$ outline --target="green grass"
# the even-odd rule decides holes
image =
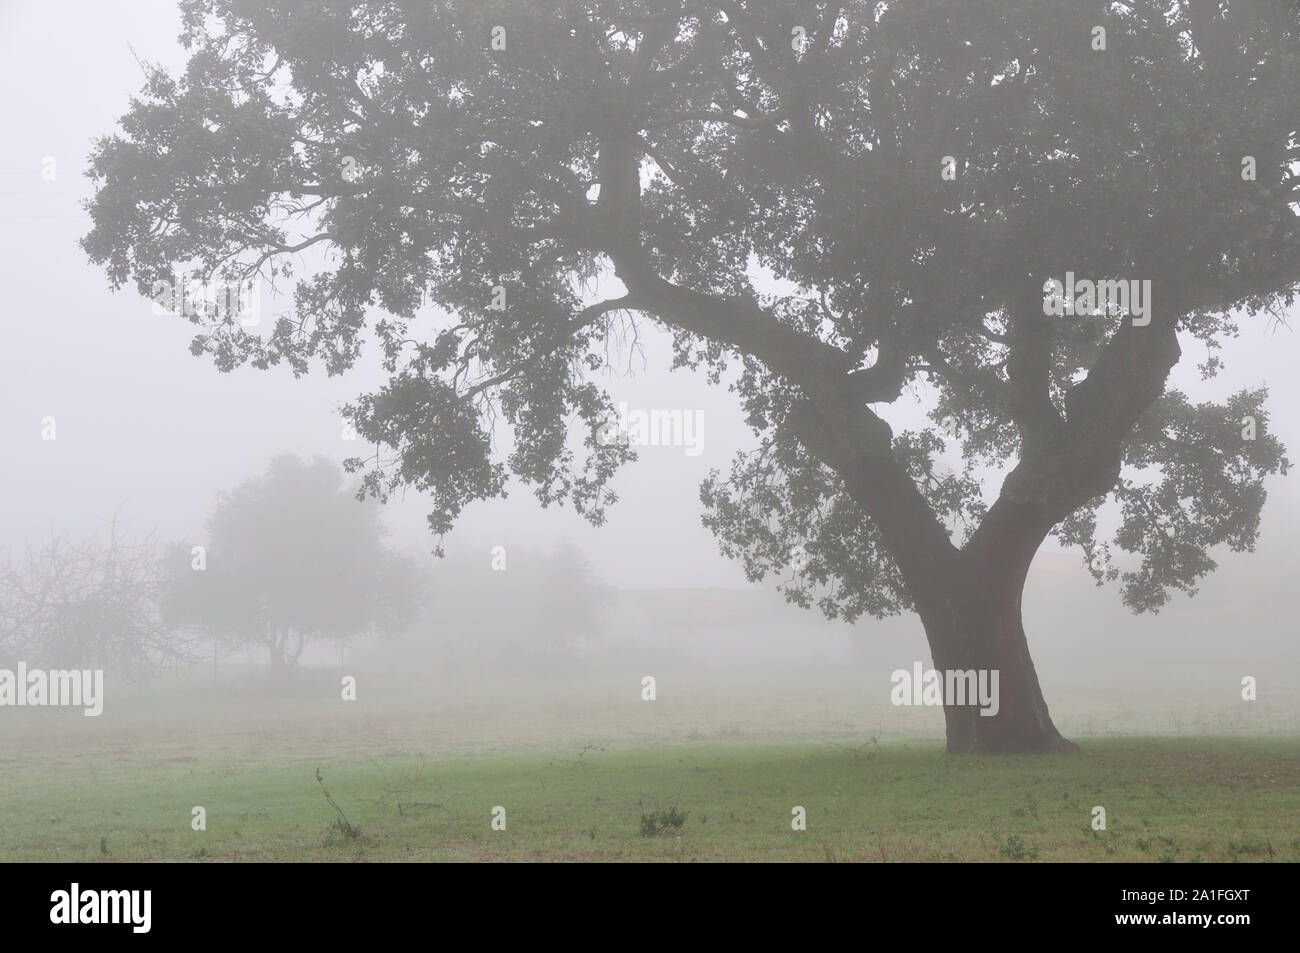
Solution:
[[[0,861],[739,861],[1300,861],[1300,738],[1086,739],[1080,756],[1044,758],[947,757],[938,743],[839,745],[824,742],[708,741],[482,753],[305,758],[279,752],[251,760],[197,747],[29,759],[0,779]],[[318,767],[330,794],[359,833],[348,837],[314,777]],[[191,830],[191,807],[207,809],[207,831]],[[1108,831],[1091,830],[1093,806],[1106,807]],[[791,830],[792,807],[806,808],[807,830]],[[492,808],[506,807],[506,831],[491,830]]]

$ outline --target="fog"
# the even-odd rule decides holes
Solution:
[[[603,380],[616,402],[696,413],[703,426],[698,455],[677,446],[647,446],[613,484],[620,497],[604,527],[593,528],[567,507],[541,507],[528,489],[514,484],[508,499],[470,505],[435,560],[424,499],[400,493],[381,508],[386,544],[412,559],[438,607],[392,635],[307,645],[288,684],[273,684],[265,651],[196,641],[190,663],[128,681],[110,676],[102,726],[73,712],[0,720],[8,744],[23,746],[60,731],[130,744],[148,731],[180,744],[199,725],[266,732],[256,746],[290,745],[293,725],[311,725],[318,739],[381,744],[400,727],[419,723],[430,746],[479,747],[517,743],[573,747],[631,739],[785,736],[943,738],[941,712],[889,705],[890,673],[930,659],[916,616],[833,622],[783,602],[772,578],[752,585],[701,524],[699,482],[754,442],[733,394],[686,370],[670,372],[671,343],[647,322],[622,374]],[[147,0],[125,5],[39,0],[0,3],[0,100],[6,104],[0,162],[0,280],[8,291],[0,363],[1,548],[17,559],[29,547],[110,532],[202,546],[218,495],[263,474],[278,456],[340,461],[361,451],[341,434],[339,408],[387,378],[372,348],[353,370],[332,379],[319,369],[296,381],[285,367],[224,373],[187,351],[193,330],[183,319],[159,314],[131,286],[114,293],[77,244],[89,226],[80,204],[91,192],[83,171],[93,138],[110,132],[143,80],[141,60],[177,70],[185,63],[175,3]],[[1096,588],[1080,555],[1046,544],[1031,569],[1024,605],[1025,628],[1049,706],[1064,735],[1293,732],[1300,728],[1300,661],[1294,628],[1300,602],[1296,579],[1300,487],[1294,478],[1269,478],[1258,551],[1214,553],[1219,566],[1192,599],[1178,595],[1159,615],[1132,615],[1112,587]],[[1200,381],[1201,346],[1189,338],[1171,384],[1203,400],[1267,384],[1272,431],[1286,446],[1300,446],[1300,345],[1292,331],[1260,317],[1221,350],[1228,371],[1209,384]],[[582,625],[575,625],[573,575],[549,571],[562,553],[576,554],[602,598]],[[879,412],[897,427],[922,425],[933,395],[922,390]],[[1235,704],[1243,675],[1259,679],[1261,702],[1244,717]],[[339,676],[355,676],[361,716],[337,706]],[[656,705],[643,705],[644,677],[656,680]],[[42,439],[42,421],[57,421],[57,440]],[[1000,478],[988,475],[985,498],[995,498]],[[48,156],[57,171],[52,182],[41,176]]]

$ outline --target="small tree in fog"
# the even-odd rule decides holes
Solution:
[[[466,562],[452,559],[436,564],[431,575],[427,615],[416,628],[433,636],[446,654],[444,659],[475,655],[509,666],[519,663],[530,665],[540,660],[565,660],[582,646],[602,639],[608,627],[607,611],[611,590],[601,581],[578,548],[566,542],[548,553],[512,545],[507,572],[494,572],[484,560]]]
[[[134,541],[123,536],[114,523],[105,539],[97,534],[78,541],[56,538],[38,549],[28,549],[20,558],[6,553],[0,564],[0,662],[22,661],[51,668],[107,668],[133,678],[164,666],[193,660],[195,647],[164,620],[161,610],[161,551],[150,537]]]
[[[189,545],[177,544],[168,553],[165,610],[169,621],[196,626],[214,639],[230,644],[251,644],[266,647],[273,670],[282,672],[294,667],[310,639],[344,640],[371,632],[393,631],[407,625],[415,613],[417,593],[414,568],[407,559],[383,546],[383,530],[376,505],[359,502],[345,486],[339,468],[321,457],[308,464],[289,456],[274,459],[267,473],[221,495],[208,524],[202,569],[197,568]]]
[[[544,644],[560,651],[569,651],[601,638],[605,631],[605,612],[611,591],[601,582],[580,550],[569,542],[556,548],[540,565],[538,575],[538,612],[534,629]]]

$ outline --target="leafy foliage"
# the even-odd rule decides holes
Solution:
[[[116,286],[132,281],[143,294],[180,264],[211,274],[289,279],[302,252],[320,252],[321,270],[295,282],[294,308],[266,335],[204,315],[192,348],[226,370],[242,363],[343,372],[372,338],[392,378],[348,409],[361,434],[388,452],[370,464],[348,461],[375,496],[409,485],[432,495],[431,529],[444,534],[468,502],[504,495],[511,474],[531,486],[542,504],[569,503],[598,525],[615,497],[609,481],[633,455],[591,437],[610,400],[590,379],[645,317],[674,334],[676,362],[720,381],[729,368],[760,447],[702,488],[707,523],[752,577],[788,570],[795,546],[806,554],[787,587],[792,599],[849,618],[906,609],[922,569],[949,556],[940,538],[967,542],[988,511],[983,482],[1005,473],[998,501],[1024,508],[1090,555],[1113,551],[1096,538],[1100,500],[1113,492],[1123,516],[1113,547],[1144,553],[1142,567],[1123,576],[1126,601],[1150,609],[1212,570],[1211,546],[1251,547],[1268,476],[1284,466],[1271,437],[1247,446],[1232,433],[1241,412],[1263,412],[1255,396],[1193,407],[1161,391],[1184,341],[1210,346],[1236,333],[1236,313],[1281,315],[1300,281],[1296,160],[1300,159],[1300,31],[1294,5],[1280,0],[1079,3],[1075,0],[788,0],[543,0],[527,3],[439,0],[304,4],[296,0],[183,0],[186,25],[209,33],[178,78],[153,69],[116,135],[100,139],[91,160],[93,227],[83,246]],[[1145,329],[1118,315],[1051,321],[1041,313],[1042,283],[1065,274],[1152,280],[1156,315]],[[896,434],[873,408],[924,388],[935,397],[934,419],[960,427],[963,471],[943,470],[937,432]],[[496,422],[511,428],[514,451],[494,459]],[[1119,475],[1125,469],[1162,468],[1162,484]],[[1094,25],[1108,30],[1104,52],[1090,46]],[[588,432],[578,455],[567,438],[573,426]],[[1258,164],[1253,182],[1239,175],[1244,155]],[[492,28],[504,26],[507,48],[492,49]],[[960,174],[941,179],[945,156]]]
[[[274,663],[294,663],[308,639],[345,639],[373,630],[397,630],[409,623],[417,611],[419,591],[413,564],[383,546],[377,508],[357,501],[343,486],[343,474],[324,458],[306,464],[291,456],[274,459],[265,477],[250,480],[220,497],[208,525],[204,569],[195,571],[189,545],[175,545],[169,553],[165,609],[171,620],[196,626],[226,641],[267,645]]]

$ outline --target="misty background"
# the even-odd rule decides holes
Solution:
[[[514,486],[509,499],[471,506],[444,544],[448,558],[434,561],[424,501],[410,492],[382,510],[389,545],[411,555],[449,593],[444,612],[388,639],[312,648],[301,661],[322,680],[304,679],[284,703],[287,718],[322,684],[336,700],[338,671],[359,675],[361,698],[437,707],[450,739],[489,732],[506,705],[533,706],[537,733],[592,738],[603,730],[744,732],[796,722],[863,731],[942,736],[940,711],[888,707],[889,672],[930,658],[916,618],[835,623],[783,603],[771,579],[752,587],[700,523],[699,483],[753,441],[732,394],[687,371],[672,373],[669,339],[643,322],[641,353],[628,355],[629,373],[604,381],[613,399],[637,408],[703,413],[702,453],[649,445],[613,484],[621,499],[598,530],[566,508],[542,509],[527,488]],[[386,379],[373,350],[342,377],[243,368],[226,375],[187,352],[194,328],[128,288],[114,294],[76,243],[90,223],[79,204],[91,193],[83,172],[93,138],[110,132],[143,80],[140,60],[180,69],[179,16],[173,3],[93,4],[68,0],[0,0],[0,102],[5,102],[0,161],[0,280],[7,292],[0,363],[0,553],[106,530],[113,519],[126,533],[201,543],[217,494],[263,473],[277,455],[341,459],[365,453],[363,444],[343,440],[338,408]],[[1296,545],[1300,490],[1294,477],[1269,480],[1260,544],[1254,554],[1214,553],[1219,565],[1193,600],[1178,596],[1158,616],[1132,616],[1112,588],[1096,589],[1079,554],[1045,546],[1031,570],[1024,605],[1025,626],[1047,699],[1064,734],[1212,730],[1293,731],[1300,725],[1300,662],[1296,648]],[[1228,369],[1212,382],[1199,381],[1203,348],[1189,339],[1171,381],[1195,402],[1267,385],[1274,434],[1294,451],[1300,444],[1297,337],[1260,318],[1220,351]],[[607,593],[589,633],[563,632],[549,656],[530,640],[541,607],[572,595],[528,573],[565,550],[578,554]],[[265,667],[265,657],[235,651],[215,675],[200,663],[188,677],[216,681],[231,691]],[[925,423],[926,393],[880,410],[896,429]],[[1243,723],[1238,693],[1243,675],[1259,678],[1260,701]],[[158,677],[147,690],[185,710],[186,691]],[[640,705],[640,678],[655,674],[660,694],[651,716]],[[58,440],[41,440],[41,420],[56,417]],[[493,571],[493,547],[505,547],[509,569]],[[125,711],[144,717],[162,710],[143,703]],[[278,310],[274,298],[263,293],[263,317]],[[55,162],[52,182],[41,177],[47,156]],[[115,686],[110,685],[105,718],[113,718]]]

